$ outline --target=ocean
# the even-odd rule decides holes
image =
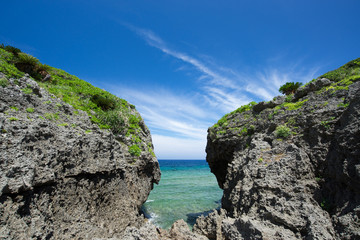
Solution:
[[[184,219],[191,228],[199,215],[206,215],[216,208],[220,208],[221,203],[222,191],[218,186],[215,176],[210,172],[210,168],[205,160],[159,160],[160,167],[162,175],[159,185],[155,185],[142,209],[145,215],[151,222],[160,227],[166,229],[170,228],[173,223],[179,219]]]

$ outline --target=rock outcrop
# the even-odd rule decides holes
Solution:
[[[146,151],[137,147],[135,153],[131,151],[131,142],[128,136],[113,133],[106,129],[100,129],[98,125],[93,123],[86,112],[78,110],[47,92],[27,75],[19,79],[9,78],[0,73],[2,84],[0,90],[0,239],[72,239],[121,238],[127,227],[141,227],[145,221],[139,212],[154,184],[160,180],[160,171],[158,162],[153,153],[150,133],[142,120],[140,122],[136,142],[138,146],[143,146]],[[125,105],[129,116],[141,117],[131,105]]]
[[[360,239],[360,70],[360,61],[357,59],[332,72],[330,72],[301,88],[293,95],[285,97],[278,97],[267,103],[252,103],[226,115],[216,124],[208,130],[207,161],[220,186],[224,191],[221,210],[214,212],[208,216],[199,218],[194,228],[195,232],[206,236],[211,239]]]

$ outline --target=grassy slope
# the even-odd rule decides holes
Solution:
[[[319,78],[327,78],[334,82],[331,85],[320,90],[319,93],[326,91],[335,91],[344,89],[348,91],[348,86],[355,82],[360,80],[360,58],[351,61],[337,69],[326,73],[320,76]],[[211,129],[215,129],[226,125],[227,121],[232,118],[234,114],[246,112],[251,110],[254,105],[256,105],[256,102],[252,102],[248,104],[243,106],[230,113],[223,116],[216,124],[211,127]],[[303,102],[308,100],[295,102],[295,103],[290,102],[292,97],[293,96],[288,96],[289,100],[285,103],[281,105],[274,108],[275,112],[281,108],[284,108],[288,110],[293,110],[297,109],[302,106]],[[316,80],[314,79],[308,83]]]
[[[30,74],[41,86],[65,102],[80,110],[87,112],[93,122],[103,129],[110,129],[114,134],[118,134],[129,137],[133,143],[130,150],[133,155],[139,155],[139,149],[135,147],[141,141],[138,134],[142,131],[139,124],[142,119],[139,113],[135,110],[135,106],[130,104],[126,101],[115,96],[82,80],[77,77],[62,70],[41,64],[37,59],[29,55],[21,53],[17,54],[6,50],[0,46],[0,72],[4,73],[7,78],[19,78],[26,74],[18,69],[18,63],[22,61],[19,55],[24,56],[32,62],[34,69]],[[52,77],[46,81],[41,81],[44,77],[39,72],[43,70]],[[6,84],[6,80],[1,78],[1,84]],[[150,146],[149,151],[154,155]]]

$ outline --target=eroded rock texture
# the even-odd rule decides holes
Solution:
[[[38,86],[36,82],[26,76],[20,79],[8,79],[10,85],[0,88],[0,239],[75,239],[116,238],[121,237],[127,226],[140,227],[144,223],[139,213],[140,207],[146,200],[151,189],[160,179],[160,172],[157,160],[149,151],[142,151],[140,157],[129,154],[130,141],[127,141],[126,136],[114,136],[109,130],[102,130],[90,121],[89,117],[85,112],[77,111],[71,106],[59,100]],[[145,149],[152,148],[150,132],[141,121],[142,130],[138,137]],[[136,110],[128,108],[133,114],[139,116]],[[30,93],[23,89],[31,89]]]
[[[211,239],[360,239],[360,85],[359,78],[352,78],[352,82],[340,83],[320,78],[297,91],[294,96],[276,98],[268,103],[262,103],[235,111],[226,116],[208,131],[207,160],[212,171],[216,176],[220,187],[224,190],[221,212],[215,211],[207,217],[199,218],[194,228],[195,232],[205,235]],[[282,133],[279,126],[284,130]]]

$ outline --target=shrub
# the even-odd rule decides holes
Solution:
[[[287,95],[287,96],[285,100],[285,102],[291,102],[294,96],[294,94],[291,94]]]
[[[129,153],[133,156],[140,156],[141,154],[141,150],[139,146],[137,145],[132,145],[131,147],[130,145],[128,152],[129,150]]]
[[[37,67],[37,71],[39,72],[43,71],[48,72],[51,68],[51,67],[45,64],[43,64],[39,63]]]
[[[19,78],[23,76],[23,73],[18,70],[11,62],[12,62],[14,57],[13,54],[10,53],[0,48],[0,72],[4,73],[8,78]]]
[[[5,87],[9,85],[9,83],[7,79],[3,78],[1,78],[0,81],[0,86],[4,88]]]
[[[114,110],[112,111],[110,111],[102,112],[98,114],[98,118],[100,121],[102,127],[107,129],[111,129],[114,134],[120,133],[123,130],[125,121],[124,120],[120,115],[118,111]]]
[[[34,73],[37,67],[40,63],[38,59],[32,56],[25,53],[19,53],[16,59],[15,65],[20,71],[31,74],[35,74]]]
[[[115,109],[116,105],[116,102],[112,99],[96,94],[97,95],[95,95],[91,97],[91,101],[101,108],[104,111],[111,110]]]
[[[34,108],[28,108],[25,110],[29,113],[33,113],[34,112]]]
[[[284,139],[290,136],[291,135],[291,131],[290,128],[289,128],[285,125],[281,125],[277,127],[275,131],[276,131],[275,133],[277,138],[284,138]]]
[[[287,95],[295,93],[295,91],[303,84],[299,82],[293,83],[295,82],[288,82],[286,83],[279,88],[279,91],[284,94]]]
[[[15,47],[9,45],[5,46],[4,44],[1,44],[0,47],[1,48],[8,52],[9,52],[15,55],[16,57],[20,52],[21,54],[21,50]]]
[[[25,88],[21,89],[22,92],[26,94],[32,94],[33,92],[34,91],[30,88]]]
[[[55,119],[55,121],[59,119],[59,113],[45,113],[44,115],[46,119],[51,120],[49,121],[54,121]]]

